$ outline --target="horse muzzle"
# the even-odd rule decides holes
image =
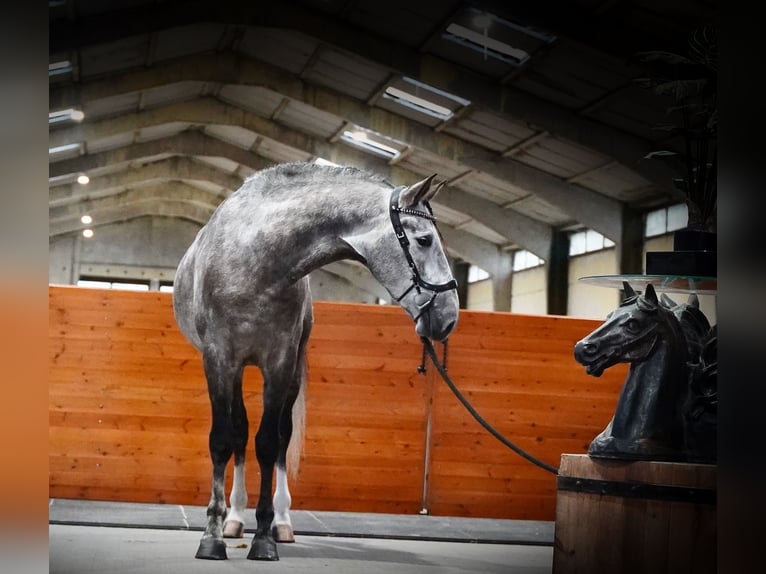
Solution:
[[[420,336],[439,342],[445,341],[454,330],[457,324],[459,306],[454,290],[446,293],[434,294],[439,296],[434,298],[431,294],[420,293],[415,297],[415,301],[418,306],[419,311],[415,318],[416,328],[416,333]]]

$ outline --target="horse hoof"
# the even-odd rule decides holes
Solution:
[[[214,538],[206,538],[201,541],[197,552],[195,558],[199,559],[218,560],[227,560],[226,545],[224,541]]]
[[[279,558],[277,550],[276,543],[272,537],[268,536],[269,537],[254,538],[249,552],[246,559],[253,560],[276,561],[280,559]]]
[[[242,538],[244,533],[244,524],[239,521],[231,520],[233,521],[225,521],[223,528],[223,538]]]
[[[292,526],[288,524],[278,524],[272,527],[272,533],[275,540],[280,543],[295,543],[294,532]]]

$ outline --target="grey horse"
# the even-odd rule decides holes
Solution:
[[[212,468],[212,486],[206,526],[195,557],[206,559],[227,559],[224,538],[243,536],[247,495],[245,487],[245,455],[248,438],[248,419],[242,393],[243,368],[255,364],[263,375],[263,409],[254,447],[261,474],[260,490],[256,510],[256,530],[247,558],[259,560],[279,560],[276,541],[293,542],[287,468],[295,466],[302,436],[305,404],[303,390],[306,373],[306,347],[314,320],[308,274],[331,262],[344,259],[361,261],[414,321],[417,335],[444,342],[457,325],[459,306],[457,291],[429,203],[439,189],[432,176],[409,186],[393,186],[383,179],[353,168],[290,162],[257,172],[220,204],[180,260],[175,278],[173,300],[175,318],[182,333],[201,353],[212,410],[209,445]],[[224,488],[225,471],[233,453],[234,457],[233,484],[227,509]],[[272,499],[275,465],[277,484]]]

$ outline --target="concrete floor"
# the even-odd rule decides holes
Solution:
[[[205,508],[199,507],[57,500],[51,500],[49,534],[49,574],[142,574],[258,572],[386,574],[413,573],[550,574],[552,566],[553,523],[549,522],[299,511],[292,512],[297,542],[279,545],[280,560],[276,562],[259,562],[246,559],[252,533],[248,527],[244,538],[227,540],[228,561],[213,562],[194,558],[204,522]]]

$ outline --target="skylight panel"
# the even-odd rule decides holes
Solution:
[[[372,132],[359,128],[354,130],[348,130],[344,131],[340,139],[345,142],[389,159],[394,157],[401,151],[394,144],[393,140]]]
[[[526,63],[537,49],[556,40],[556,36],[545,31],[529,27],[497,16],[493,14],[470,8],[459,15],[443,32],[442,38],[483,54],[485,59],[489,57],[501,60],[515,66],[520,66]]]

